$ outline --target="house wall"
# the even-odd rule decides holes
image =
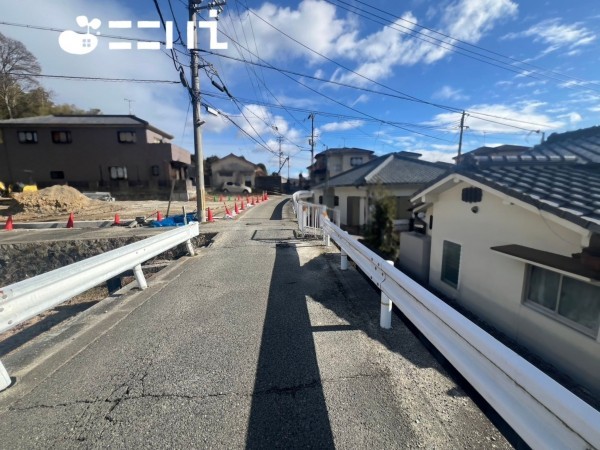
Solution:
[[[339,199],[339,205],[333,208],[340,211],[340,221],[341,225],[349,225],[348,208],[348,197],[360,197],[360,203],[359,226],[367,225],[370,221],[369,202],[369,197],[378,194],[385,193],[401,199],[400,204],[407,204],[412,194],[419,189],[422,185],[386,185],[382,189],[375,186],[362,186],[358,187],[354,186],[348,186],[334,187],[332,196],[337,196]],[[315,194],[315,202],[318,202],[319,196],[323,196],[323,189],[312,190]],[[333,199],[329,202],[325,203],[329,207],[333,207]],[[402,215],[408,218],[411,214],[405,211]]]
[[[230,181],[242,185],[246,185],[246,180],[250,181],[250,187],[254,188],[255,184],[255,174],[256,168],[254,164],[239,158],[226,157],[214,162],[213,162],[211,167],[212,173],[212,186],[219,189],[226,182]],[[231,173],[231,175],[226,175],[227,171]]]
[[[461,201],[461,190],[469,185],[462,182],[440,194],[428,211],[426,222],[433,213],[433,229],[427,232],[431,237],[431,254],[429,278],[429,284],[447,296],[455,299],[462,305],[505,333],[598,394],[600,393],[600,343],[598,338],[594,339],[523,304],[522,300],[526,274],[526,264],[491,250],[493,246],[517,244],[567,256],[582,251],[582,235],[516,205],[504,204],[501,198],[487,191],[483,192],[482,202],[475,204],[480,208],[476,215],[470,210],[474,205]],[[443,240],[448,240],[461,245],[459,281],[457,290],[441,280]]]
[[[0,146],[0,167],[0,176],[3,181],[13,182],[27,180],[29,176],[23,170],[33,170],[31,178],[41,186],[67,183],[81,189],[97,189],[107,185],[132,184],[139,183],[148,187],[163,185],[168,188],[169,182],[174,173],[170,165],[171,159],[187,164],[191,163],[191,155],[183,149],[169,144],[154,144],[146,142],[147,130],[143,127],[129,127],[107,126],[98,127],[66,126],[37,126],[6,127],[2,129],[3,142]],[[18,131],[29,130],[37,132],[38,143],[20,143],[18,139]],[[51,131],[69,131],[71,135],[71,143],[53,143]],[[110,167],[127,167],[127,181],[111,180]],[[117,131],[136,131],[136,143],[119,143]],[[52,178],[51,172],[64,172],[64,178]],[[179,171],[175,178],[184,178]]]

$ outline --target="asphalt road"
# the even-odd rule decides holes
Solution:
[[[394,316],[392,331],[378,328],[379,296],[353,269],[343,272],[338,269],[339,255],[334,247],[324,248],[320,241],[296,239],[289,204],[279,199],[258,205],[236,220],[206,226],[207,231],[219,230],[212,248],[202,249],[196,257],[182,259],[151,280],[149,289],[103,302],[77,318],[2,360],[18,382],[0,395],[0,448],[327,448],[510,448],[510,444],[405,326]]]

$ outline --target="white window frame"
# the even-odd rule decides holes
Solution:
[[[355,167],[359,166],[363,164],[363,157],[361,156],[353,156],[351,157],[350,158],[350,165],[351,167]]]
[[[135,144],[137,141],[136,131],[134,130],[122,130],[117,132],[118,141],[119,143],[128,144]]]
[[[569,276],[557,271],[549,270],[548,268],[539,266],[534,264],[526,264],[526,273],[524,287],[522,297],[522,303],[529,308],[573,329],[582,333],[594,339],[598,338],[600,329],[600,325],[594,330],[593,330],[558,313],[560,302],[560,295],[565,277],[584,283],[586,282],[580,279]],[[541,270],[545,270],[556,274],[560,277],[558,287],[556,294],[556,302],[554,310],[549,308],[529,299],[529,295],[531,274],[534,267]],[[596,285],[593,283],[587,283],[587,284]]]
[[[110,167],[109,168],[109,175],[111,180],[126,180],[128,179],[127,172],[127,167],[125,166],[112,166]]]
[[[38,140],[37,131],[33,130],[21,130],[19,131],[18,132],[18,139],[19,143],[24,144],[37,144]],[[28,138],[26,134],[31,133],[31,139]]]
[[[460,285],[461,273],[461,269],[463,253],[463,248],[462,244],[445,239],[442,242],[442,253],[441,262],[440,279],[442,282],[456,290],[458,290]],[[447,241],[450,244],[455,245],[459,247],[458,270],[457,281],[455,286],[452,281],[448,279],[444,278],[444,256],[445,254],[444,249],[444,245]]]

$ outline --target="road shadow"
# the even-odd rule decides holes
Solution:
[[[270,220],[283,220],[283,209],[285,205],[289,200],[290,199],[285,199],[281,201],[275,206],[275,207],[270,218]]]
[[[100,299],[90,301],[65,305],[61,305],[54,308],[51,313],[40,320],[28,326],[0,341],[0,359],[27,343],[36,337],[68,319],[93,306],[98,303]]]
[[[246,448],[251,449],[274,448],[334,448],[333,435],[328,415],[317,359],[305,293],[306,289],[297,252],[294,247],[278,246],[270,288],[258,362],[247,435]]]

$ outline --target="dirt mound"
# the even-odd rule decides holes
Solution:
[[[56,185],[34,192],[26,192],[13,195],[15,203],[11,208],[14,212],[39,213],[52,213],[75,212],[90,206],[94,201],[85,196],[75,189],[68,186]]]

